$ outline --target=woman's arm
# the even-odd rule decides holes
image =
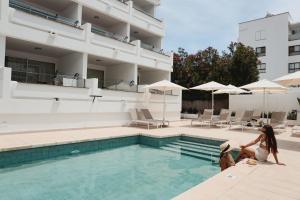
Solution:
[[[241,148],[246,148],[251,146],[259,142],[263,136],[263,134],[260,134],[258,138],[257,138],[253,141],[246,145],[241,145]]]
[[[283,163],[279,162],[277,155],[277,153],[276,152],[272,152],[273,155],[275,160],[278,165],[286,165]]]

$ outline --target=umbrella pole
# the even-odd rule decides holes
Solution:
[[[265,112],[266,114],[265,105],[265,89],[264,87],[263,100],[263,119],[265,119]]]
[[[213,89],[212,92],[212,113],[214,110],[214,98]]]
[[[163,109],[163,127],[165,125],[165,121],[166,107],[166,92],[164,89],[164,96]]]

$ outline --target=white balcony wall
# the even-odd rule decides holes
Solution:
[[[138,10],[133,8],[132,11],[132,17],[130,23],[133,25],[143,29],[160,36],[164,36],[165,35],[164,28],[164,24],[163,22],[144,13]]]
[[[118,60],[131,63],[132,61],[136,60],[137,52],[137,46],[119,41],[114,39],[103,36],[102,35],[92,34],[91,44],[89,50],[90,54],[94,55],[98,55],[104,57]]]
[[[17,10],[10,8],[10,17],[5,34],[9,35],[14,38],[22,39],[27,41],[29,37],[32,42],[50,45],[51,46],[59,47],[78,51],[78,52],[82,51],[82,42],[85,42],[85,36],[86,34],[84,30],[50,20],[37,16],[33,15]],[[56,33],[53,35],[49,35],[50,32]]]
[[[82,0],[73,0],[84,6],[98,11],[101,13],[103,13],[111,16],[115,18],[121,20],[119,21],[127,22],[129,18],[129,9],[128,5],[115,0],[88,0],[90,1]]]
[[[158,69],[172,71],[172,66],[170,66],[170,63],[173,63],[173,58],[172,54],[168,55],[169,56],[163,55],[154,51],[149,50],[141,48],[141,53],[140,53],[142,60],[143,58],[143,63],[147,66],[154,66]]]
[[[60,58],[58,62],[57,71],[58,69],[59,73],[70,75],[74,75],[74,74],[78,73],[80,78],[86,78],[87,74],[87,54],[81,53],[71,53]]]

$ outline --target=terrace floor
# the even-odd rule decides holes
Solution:
[[[175,198],[177,200],[220,199],[224,200],[229,199],[244,199],[242,200],[252,199],[293,200],[300,200],[300,138],[291,137],[291,132],[289,129],[276,136],[279,144],[279,159],[287,165],[281,166],[274,164],[274,160],[272,156],[269,157],[269,162],[265,163],[259,163],[255,166],[250,166],[243,161],[236,166],[224,171],[180,195]],[[198,126],[190,127],[188,119],[177,122],[173,122],[169,128],[147,130],[142,128],[128,127],[97,128],[89,129],[83,129],[42,132],[6,134],[0,134],[0,151],[28,148],[84,141],[140,134],[158,137],[162,137],[178,135],[182,134],[197,137],[202,137],[235,141],[237,145],[247,143],[255,139],[259,134],[255,131],[247,130],[243,132],[239,129],[228,130],[228,128],[203,128]]]

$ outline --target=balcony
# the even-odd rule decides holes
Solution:
[[[107,37],[112,39],[117,40],[121,42],[126,43],[132,45],[132,44],[128,42],[128,36],[123,36],[113,33],[109,32],[105,30],[100,27],[93,25],[92,24],[91,32],[102,36]]]
[[[155,48],[155,46],[144,43],[141,43],[141,48],[151,51],[152,51],[159,54],[170,57],[170,54],[165,52],[163,49],[161,49]]]
[[[134,9],[139,12],[146,15],[159,22],[162,23],[162,20],[155,17],[149,13],[142,10],[143,9],[138,8],[135,6],[133,6]]]
[[[10,0],[9,2],[9,6],[12,8],[28,13],[32,15],[38,16],[46,19],[74,27],[79,28],[80,28],[80,25],[78,20],[72,19],[62,16],[57,13],[44,10],[30,5],[25,2],[18,1],[14,0]]]
[[[148,32],[149,32],[158,36],[164,36],[165,32],[164,31],[164,24],[162,20],[156,18],[152,15],[149,13],[139,8],[135,7],[133,7],[132,18],[131,22],[133,26],[138,27],[141,29],[145,30]]]

